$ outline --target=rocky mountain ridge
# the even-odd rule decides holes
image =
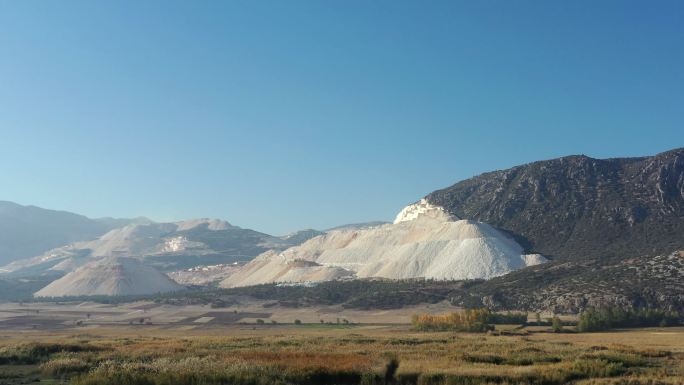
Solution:
[[[510,233],[530,252],[537,252],[553,258],[580,258],[629,257],[663,255],[684,248],[684,147],[649,157],[630,158],[596,159],[581,155],[536,162],[498,171],[486,173],[434,192],[425,197],[429,203],[442,207],[456,217],[484,222]]]

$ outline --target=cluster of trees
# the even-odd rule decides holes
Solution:
[[[616,328],[659,326],[663,327],[680,324],[680,315],[676,312],[671,312],[655,309],[625,309],[618,307],[607,307],[605,308],[590,308],[581,313],[577,326],[577,330],[581,332],[587,332],[605,330]]]
[[[492,325],[499,324],[518,324],[523,325],[527,323],[529,313],[519,312],[495,313],[485,308],[479,309],[469,309],[440,315],[422,314],[414,314],[412,317],[412,325],[416,330],[429,331],[456,331],[481,332],[495,329]]]
[[[482,332],[494,329],[489,323],[490,317],[492,313],[486,309],[469,309],[440,315],[422,314],[414,314],[412,317],[412,324],[414,329],[422,331],[451,331],[474,332]]]
[[[487,322],[491,324],[526,324],[528,319],[528,313],[524,312],[510,312],[505,313],[490,313]]]

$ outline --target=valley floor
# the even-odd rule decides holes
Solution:
[[[545,327],[517,328],[513,326],[497,326],[497,332],[487,334],[416,332],[402,322],[412,311],[444,312],[446,305],[432,305],[428,308],[388,312],[326,313],[321,309],[274,309],[271,314],[278,324],[271,324],[271,319],[256,312],[269,313],[261,304],[243,309],[221,309],[221,315],[212,314],[211,308],[159,306],[149,303],[109,306],[85,303],[81,304],[57,304],[1,305],[0,310],[0,384],[40,383],[68,383],[88,385],[165,384],[436,384],[629,384],[684,384],[684,327],[652,328],[601,333],[549,333]],[[356,324],[336,323],[338,318],[345,317]],[[79,326],[74,324],[74,319],[89,320]],[[301,319],[302,325],[293,325],[293,319]]]
[[[445,302],[434,304],[427,304],[387,310],[370,310],[348,309],[341,306],[289,307],[282,307],[274,301],[263,301],[246,298],[226,307],[213,308],[209,305],[186,305],[180,306],[161,304],[150,302],[139,302],[120,304],[107,304],[88,302],[76,302],[0,303],[0,331],[15,330],[65,330],[77,328],[82,331],[94,328],[110,327],[129,328],[168,328],[188,330],[199,329],[208,329],[245,324],[253,324],[260,319],[266,323],[293,324],[297,319],[303,323],[362,324],[410,324],[411,315],[417,313],[444,313],[459,309]]]

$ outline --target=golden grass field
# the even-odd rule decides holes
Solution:
[[[540,327],[533,332],[507,327],[508,332],[483,334],[443,332],[436,333],[412,331],[408,325],[365,326],[361,325],[266,325],[235,325],[218,328],[198,329],[171,328],[160,326],[15,331],[10,333],[0,331],[0,384],[16,384],[39,380],[44,383],[105,384],[322,384],[561,384],[684,384],[684,328],[658,328],[582,334],[571,333],[553,334]],[[392,371],[392,363],[398,363],[397,371]]]

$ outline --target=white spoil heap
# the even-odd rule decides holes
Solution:
[[[461,220],[447,213],[443,208],[432,205],[424,199],[403,209],[393,223],[368,229],[332,231],[279,253],[265,253],[235,272],[221,283],[224,288],[274,282],[293,282],[320,281],[350,277],[380,277],[396,279],[421,277],[447,280],[470,279],[489,279],[528,266],[546,262],[545,258],[540,255],[526,255],[515,241],[489,225],[477,221]]]
[[[93,261],[58,279],[34,294],[37,297],[89,296],[97,295],[110,296],[135,295],[142,295],[160,293],[180,290],[184,287],[176,283],[164,274],[151,267],[142,264],[138,259],[121,257],[111,257]]]

